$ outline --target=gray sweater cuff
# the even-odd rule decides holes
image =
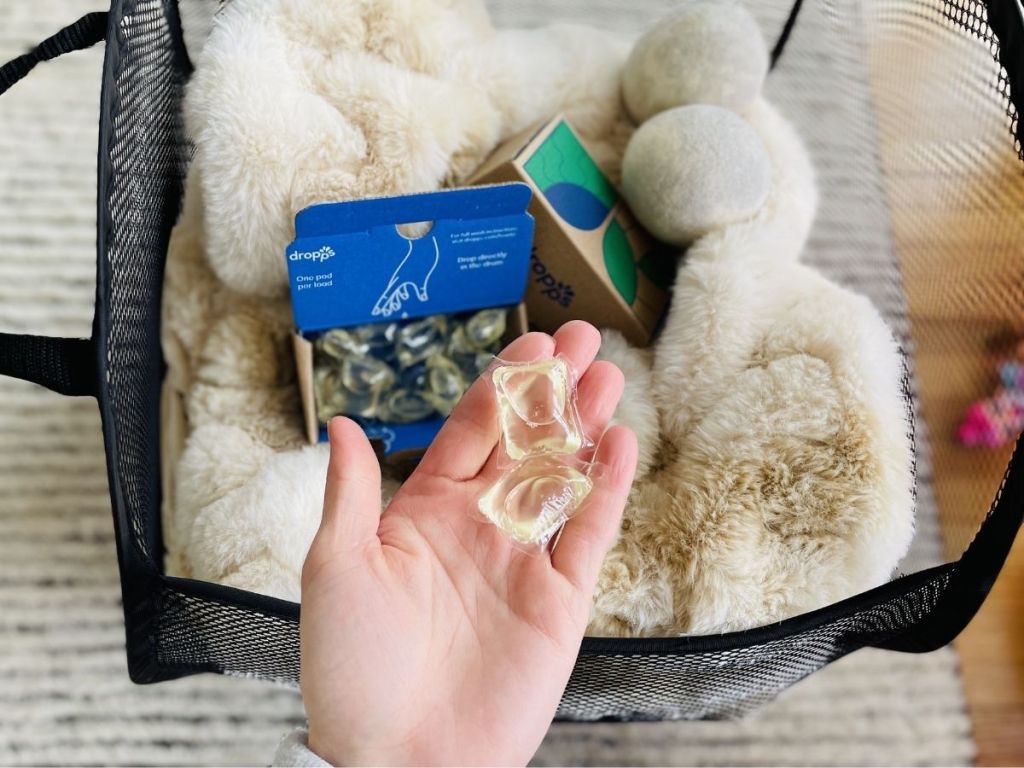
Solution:
[[[306,729],[301,728],[284,735],[278,747],[272,764],[273,768],[329,768],[330,764],[322,759],[310,750],[308,746],[308,733]]]

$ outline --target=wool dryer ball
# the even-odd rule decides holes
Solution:
[[[727,0],[691,0],[659,22],[639,39],[627,61],[623,73],[623,94],[628,111],[638,124],[666,109],[691,104],[711,104],[743,112],[760,93],[768,70],[768,54],[763,37],[755,20],[741,5]]]
[[[622,183],[626,197],[634,213],[653,235],[666,243],[684,245],[713,230],[752,217],[764,205],[771,188],[771,165],[765,148],[759,136],[749,124],[733,112],[716,106],[696,105],[677,108],[663,112],[645,123],[635,133],[625,151],[622,169]]]

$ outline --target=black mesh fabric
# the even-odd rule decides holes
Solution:
[[[163,370],[158,336],[162,274],[168,236],[178,210],[188,149],[181,132],[180,101],[189,70],[173,0],[114,0],[110,15],[100,131],[99,268],[96,333],[99,386],[123,589],[130,673],[137,682],[150,683],[199,672],[217,672],[294,683],[298,676],[298,606],[238,590],[163,576],[161,560],[159,446],[159,396]],[[587,638],[559,711],[560,718],[580,720],[726,717],[741,714],[833,660],[864,646],[919,652],[934,649],[954,638],[981,603],[1020,525],[1024,495],[1018,462],[1012,462],[1001,492],[973,543],[959,561],[910,575],[836,605],[768,627],[722,636],[630,640]],[[901,3],[898,14],[882,1],[872,24],[908,37],[951,35],[986,47],[1001,72],[997,78],[969,83],[966,103],[979,98],[1006,115],[1006,145],[1017,140],[1017,97],[1024,51],[1021,20],[1014,0],[945,3],[943,14],[915,13],[913,3]],[[873,205],[884,198],[863,169],[878,160],[836,137],[865,135],[873,129],[867,97],[851,89],[848,114],[822,114],[825,126],[800,125],[817,159],[845,153],[856,160],[828,183],[855,185]],[[768,89],[785,108],[785,90],[812,102],[823,85],[815,79],[824,68],[843,66],[848,49],[837,48],[835,60],[817,56],[787,59],[801,42],[799,18]],[[858,273],[852,258],[840,257],[829,268],[853,283],[882,281],[883,311],[892,318],[900,314],[903,301],[899,274]],[[806,0],[819,3],[840,30],[856,0]],[[1000,216],[1019,215],[1019,199],[1001,203]],[[850,253],[855,253],[865,232],[850,227]],[[936,163],[972,162],[970,158],[938,157]],[[850,211],[824,210],[823,215],[841,219]],[[986,506],[964,512],[980,520]]]
[[[105,62],[100,136],[99,227],[98,321],[106,325],[98,335],[100,360],[105,374],[102,387],[103,412],[109,416],[104,424],[116,513],[131,532],[120,540],[121,555],[152,570],[161,558],[159,474],[154,457],[159,456],[159,385],[163,371],[159,337],[160,307],[164,253],[178,210],[186,159],[183,153],[180,104],[188,67],[173,6],[159,0],[113,3]]]

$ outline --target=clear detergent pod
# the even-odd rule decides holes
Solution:
[[[584,472],[566,461],[552,458],[538,458],[518,463],[503,473],[499,478],[479,499],[478,508],[482,515],[508,536],[514,543],[531,549],[544,550],[561,528],[576,512],[593,487],[592,479]]]
[[[571,366],[562,356],[528,363],[510,363],[499,361],[490,371],[497,401],[502,440],[501,445],[503,456],[499,454],[499,465],[545,456],[570,456],[590,445],[583,430],[576,404],[575,379]]]
[[[455,315],[438,315],[408,320],[326,330],[314,342],[314,396],[318,421],[325,426],[332,416],[343,415],[395,425],[403,425],[448,416],[471,383],[491,365],[506,327],[507,308],[479,310]]]
[[[563,357],[526,363],[510,363],[498,360],[490,371],[496,402],[501,435],[497,465],[501,474],[478,500],[478,510],[483,517],[502,531],[518,547],[534,552],[543,552],[561,528],[578,510],[592,489],[591,466],[579,458],[580,451],[591,446],[583,430],[576,403],[575,378],[571,367]]]

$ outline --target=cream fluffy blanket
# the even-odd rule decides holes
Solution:
[[[298,600],[300,568],[320,515],[327,448],[304,446],[288,338],[291,326],[283,255],[295,212],[313,202],[419,191],[462,182],[503,139],[562,110],[615,182],[624,145],[633,129],[620,103],[620,72],[629,46],[602,32],[563,25],[528,31],[494,30],[477,0],[233,0],[218,17],[189,86],[185,121],[196,146],[182,217],[172,236],[165,282],[163,339],[169,370],[165,393],[165,535],[168,571]],[[719,631],[765,623],[831,602],[884,581],[912,536],[910,453],[899,383],[900,359],[888,329],[870,304],[797,263],[816,206],[812,173],[799,139],[771,107],[761,100],[745,116],[764,139],[775,169],[775,190],[757,219],[714,233],[692,246],[677,279],[673,304],[664,332],[652,350],[632,350],[616,334],[606,334],[604,353],[627,373],[627,393],[617,417],[639,433],[643,462],[619,543],[608,558],[596,596],[592,632],[640,634]],[[397,486],[398,478],[385,476],[385,502]]]

